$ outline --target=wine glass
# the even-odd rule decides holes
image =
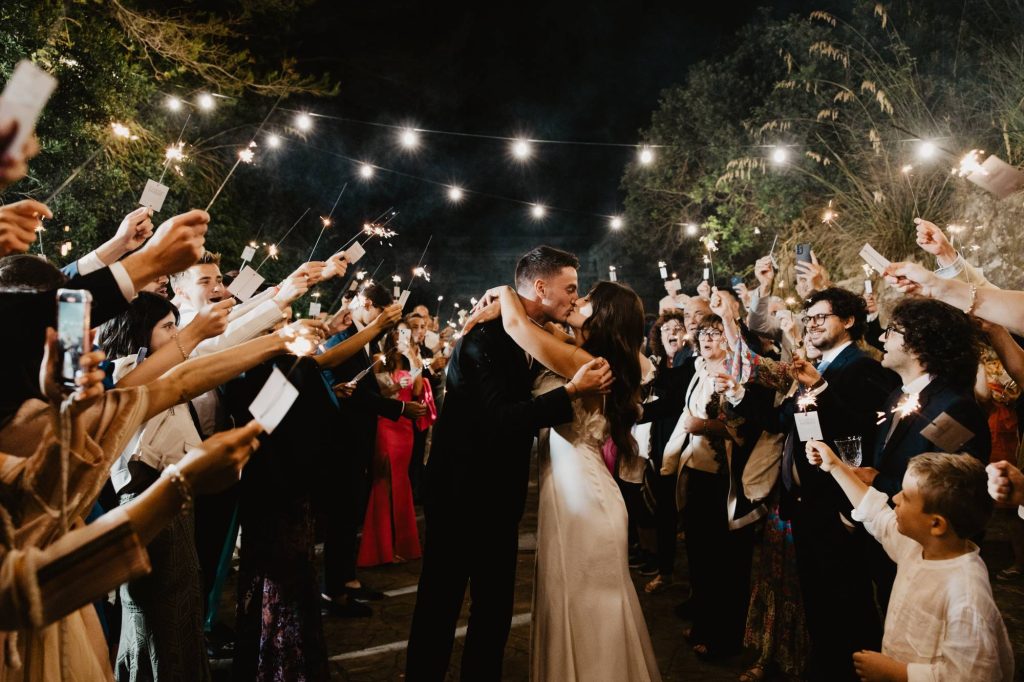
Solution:
[[[862,464],[861,436],[852,436],[852,437],[837,439],[835,441],[840,459],[851,467],[858,467]]]

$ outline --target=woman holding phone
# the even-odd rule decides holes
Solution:
[[[372,484],[366,512],[357,563],[360,568],[419,558],[422,553],[418,536],[412,490],[408,472],[414,444],[413,422],[403,415],[396,421],[378,416],[377,439],[371,473]],[[412,330],[406,323],[400,322],[385,338],[380,372],[376,375],[382,396],[408,402],[424,399],[423,367],[418,355],[410,354]]]

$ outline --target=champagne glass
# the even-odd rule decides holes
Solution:
[[[852,436],[852,437],[837,439],[835,441],[840,459],[851,467],[860,467],[862,462],[861,436]]]

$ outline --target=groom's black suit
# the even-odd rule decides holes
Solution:
[[[530,450],[538,429],[572,421],[572,404],[564,387],[531,399],[535,365],[505,332],[500,319],[477,326],[457,344],[447,370],[446,392],[442,411],[435,426],[431,454],[425,473],[426,546],[408,649],[406,680],[443,681],[446,673],[467,583],[470,587],[471,605],[460,679],[476,682],[501,679],[503,653],[512,615],[518,543],[518,525],[523,512],[528,485]]]

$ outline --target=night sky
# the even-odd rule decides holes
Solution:
[[[750,20],[760,3],[743,0],[732,2],[477,3],[407,2],[320,3],[302,11],[302,43],[286,46],[304,69],[329,71],[340,84],[340,96],[330,99],[290,100],[286,106],[363,121],[443,130],[547,139],[636,144],[656,105],[661,90],[684,79],[688,66],[727,47],[737,27]],[[536,145],[533,158],[525,164],[512,159],[507,141],[424,134],[417,152],[405,151],[397,142],[397,131],[365,124],[318,119],[307,143],[400,171],[485,192],[563,208],[536,222],[526,206],[472,194],[453,207],[443,188],[381,172],[369,182],[360,181],[351,163],[308,149],[293,162],[310,165],[311,189],[330,200],[345,179],[353,181],[336,213],[340,229],[328,238],[340,242],[357,226],[393,205],[399,213],[393,224],[400,234],[393,250],[377,246],[360,266],[387,258],[379,280],[397,271],[406,279],[429,235],[434,237],[426,262],[434,277],[414,298],[434,300],[444,293],[447,307],[455,295],[464,302],[490,285],[510,282],[517,255],[535,245],[546,242],[582,254],[609,233],[608,220],[590,214],[619,214],[623,198],[619,185],[625,165],[635,157],[636,148],[575,145]],[[775,3],[774,12],[804,11],[803,2]]]

